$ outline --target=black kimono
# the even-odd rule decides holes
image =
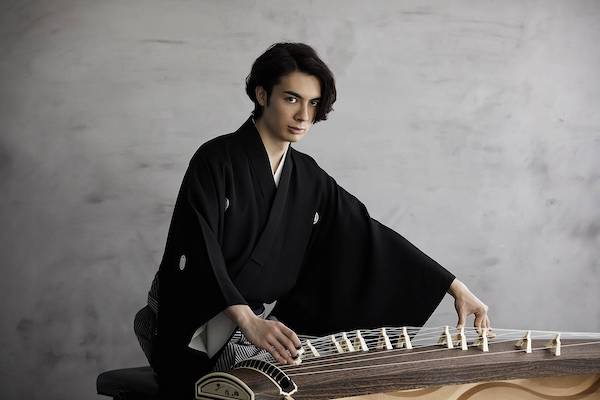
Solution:
[[[207,355],[187,347],[195,330],[230,305],[247,304],[254,309],[277,300],[274,316],[298,333],[318,335],[344,330],[385,326],[422,326],[447,292],[454,276],[395,232],[370,217],[364,205],[341,187],[308,156],[289,147],[279,184],[275,185],[267,153],[252,120],[248,119],[236,132],[218,137],[202,145],[191,159],[177,199],[164,254],[158,273],[159,289],[156,369],[160,377],[180,386],[196,380],[211,367]]]

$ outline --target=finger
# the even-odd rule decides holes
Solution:
[[[474,326],[479,334],[481,334],[482,330],[482,326],[484,318],[483,319],[481,313],[475,313],[475,315]]]
[[[487,323],[487,316],[482,314],[480,318],[481,318],[481,327],[482,329],[486,329],[488,328]]]
[[[488,329],[488,337],[491,338],[495,338],[496,336],[496,335],[492,328],[491,321],[488,316],[486,316]]]
[[[488,321],[489,322],[487,311],[489,309],[484,305],[483,307],[478,310],[475,314],[478,315],[481,321],[481,329],[488,329],[489,327]]]
[[[458,329],[462,328],[465,324],[467,316],[466,311],[465,313],[462,309],[458,311],[458,321],[456,327]]]
[[[276,351],[274,346],[270,346],[268,350],[268,351],[275,361],[276,363],[285,364],[286,362],[286,360],[282,357],[281,357],[277,351]]]
[[[300,350],[302,346],[302,344],[295,332],[283,324],[281,324],[283,333],[292,341],[296,350]]]
[[[283,333],[275,334],[280,346],[283,348],[283,353],[279,353],[284,356],[289,362],[293,362],[295,356],[297,359],[297,351],[292,341],[286,337]]]
[[[285,338],[289,340],[288,348],[292,357],[295,361],[299,356],[302,348],[302,344],[297,335],[293,331],[282,324],[281,329],[282,333],[287,337]]]
[[[287,363],[284,354],[284,350],[274,335],[267,335],[266,340],[267,345],[265,348],[278,362],[283,363]]]
[[[284,354],[284,350],[274,339],[272,343],[271,341],[269,346],[266,350],[280,363],[286,364],[288,363],[286,359],[283,355]]]

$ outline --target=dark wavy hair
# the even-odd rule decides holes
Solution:
[[[320,81],[321,95],[313,123],[327,119],[327,114],[333,110],[332,106],[336,99],[336,93],[335,80],[332,72],[320,58],[312,47],[303,43],[274,43],[265,52],[254,61],[250,74],[246,78],[246,93],[254,104],[253,116],[257,120],[262,114],[263,110],[256,98],[256,86],[262,86],[267,93],[267,105],[269,100],[273,87],[279,83],[282,77],[295,71],[302,72],[314,76]]]

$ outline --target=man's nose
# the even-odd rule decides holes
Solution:
[[[296,114],[296,119],[300,121],[305,121],[309,119],[308,110],[308,105],[304,103],[303,102],[300,106],[300,108]]]

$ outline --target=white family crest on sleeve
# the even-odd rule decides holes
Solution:
[[[225,198],[225,210],[223,211],[227,211],[228,207],[229,209],[230,204],[230,200],[226,197]]]
[[[186,257],[183,253],[183,255],[181,255],[179,262],[179,268],[182,272],[185,268],[186,264]]]
[[[319,220],[319,216],[318,212],[315,212],[315,214],[313,220],[313,225],[317,224],[317,223]]]

